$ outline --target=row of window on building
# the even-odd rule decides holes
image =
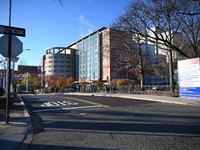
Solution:
[[[73,61],[69,61],[59,60],[61,61],[56,60],[54,61],[47,61],[45,62],[46,64],[51,63],[49,64],[54,63],[73,63]]]
[[[53,69],[55,70],[48,70],[48,72],[63,72],[61,73],[66,72],[72,72],[72,70],[57,70]]]
[[[67,65],[48,65],[50,66],[45,66],[45,68],[71,68],[71,66]]]

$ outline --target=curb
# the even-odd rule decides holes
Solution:
[[[24,138],[21,142],[20,145],[15,149],[22,150],[26,150],[33,139],[34,133],[33,135],[33,130],[30,116],[28,112],[27,107],[26,107],[24,102],[20,96],[19,98],[21,101],[21,105],[23,106],[24,116],[26,119],[25,133]]]

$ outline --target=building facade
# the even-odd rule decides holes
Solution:
[[[56,75],[64,75],[67,77],[71,76],[77,80],[75,81],[79,81],[83,79],[88,82],[96,81],[96,80],[100,79],[104,82],[108,83],[116,79],[132,79],[137,80],[135,75],[128,71],[133,67],[126,62],[132,63],[137,55],[136,55],[132,57],[130,51],[133,51],[137,45],[133,38],[132,34],[126,32],[104,27],[102,27],[93,32],[65,47],[55,47],[46,49],[46,54],[43,60],[43,64],[44,68],[45,76]],[[154,60],[149,59],[161,55],[167,60],[166,52],[161,47],[159,50],[160,44],[159,46],[154,43],[149,42],[148,39],[144,39],[141,47],[144,51],[149,53],[149,58],[143,61],[148,65],[151,62],[155,63]],[[159,84],[168,83],[169,79],[168,77],[158,76],[157,77],[148,75],[149,76],[145,76],[146,84]]]
[[[76,42],[76,47],[77,45],[76,52],[76,67],[77,69],[76,74],[77,80],[83,79],[83,78],[87,80],[96,80],[99,78],[101,78],[101,56],[100,37],[101,31],[105,28],[102,28],[90,34]]]
[[[126,65],[121,65],[119,59],[124,56],[122,56],[122,49],[124,54],[125,54],[124,49],[126,49],[124,46],[120,45],[117,37],[121,36],[125,39],[127,39],[129,43],[132,43],[132,39],[130,35],[121,34],[125,32],[115,30],[110,28],[108,28],[102,27],[97,30],[87,35],[81,39],[77,41],[66,47],[68,49],[72,49],[70,48],[75,47],[76,53],[76,80],[79,81],[83,79],[89,82],[101,79],[105,82],[109,82],[113,80],[114,79],[126,79],[132,76],[130,75],[132,74],[127,74],[127,70]],[[125,35],[128,38],[124,38]]]
[[[68,49],[65,48],[67,47],[52,47],[54,48],[50,48],[46,49],[46,53],[44,63],[43,62],[45,72],[45,76],[57,75],[60,76],[65,75],[67,77],[74,77],[75,75],[75,51]]]
[[[30,74],[29,75],[34,77],[38,77],[38,76],[41,72],[40,71],[40,67],[39,66],[35,66],[23,65],[18,65],[18,67],[16,73],[18,75],[28,74],[26,73]]]

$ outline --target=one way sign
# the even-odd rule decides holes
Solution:
[[[21,36],[25,37],[25,31],[26,33],[25,29],[21,28],[14,27],[8,26],[0,25],[0,33],[3,34],[10,34],[14,35]]]

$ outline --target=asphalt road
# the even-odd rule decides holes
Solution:
[[[55,150],[64,150],[68,149],[77,150],[105,150],[109,149],[116,150],[118,149],[123,150],[171,150],[177,149],[184,150],[195,150],[200,149],[200,108],[180,105],[162,103],[139,100],[106,97],[57,95],[52,96],[46,95],[24,95],[23,98],[31,115],[34,128],[35,136],[28,148],[30,150]]]

